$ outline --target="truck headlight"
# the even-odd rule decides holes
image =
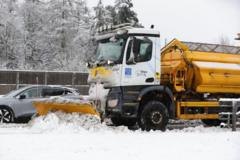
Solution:
[[[118,103],[118,99],[111,99],[113,100],[108,100],[108,107],[116,107]]]

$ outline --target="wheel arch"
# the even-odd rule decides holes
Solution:
[[[139,112],[141,112],[143,108],[144,105],[148,102],[152,100],[156,100],[162,102],[167,108],[169,112],[170,118],[174,118],[176,117],[175,108],[176,108],[175,106],[174,97],[172,92],[168,87],[164,86],[152,86],[150,87],[144,88],[144,89],[140,91],[140,93],[138,97],[139,105]]]

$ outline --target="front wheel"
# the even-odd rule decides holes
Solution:
[[[9,123],[13,122],[13,115],[11,111],[9,111],[11,110],[4,107],[2,108],[0,108],[0,123]]]
[[[169,118],[168,110],[167,110],[166,106],[162,103],[158,101],[149,101],[144,107],[139,117],[138,122],[139,125],[142,130],[150,131],[151,130],[160,130],[165,131]]]

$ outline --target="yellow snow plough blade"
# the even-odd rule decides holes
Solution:
[[[33,102],[33,104],[36,109],[38,115],[46,115],[48,112],[53,111],[62,111],[67,113],[71,113],[75,112],[83,114],[89,114],[93,115],[100,116],[100,115],[96,110],[92,104],[88,103],[78,104],[80,103],[66,103],[52,102],[37,101]]]

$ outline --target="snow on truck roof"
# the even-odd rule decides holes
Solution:
[[[223,45],[217,44],[199,43],[194,42],[190,42],[178,41],[177,39],[173,39],[172,41],[162,48],[162,52],[163,52],[169,49],[170,47],[177,46],[182,49],[185,50],[195,51],[206,52],[226,53],[233,54],[240,54],[240,47],[236,46]]]
[[[160,32],[156,30],[150,29],[138,28],[134,28],[130,26],[125,26],[127,27],[123,27],[118,29],[110,30],[108,32],[108,30],[98,33],[95,37],[95,38],[97,41],[110,38],[118,34],[122,34],[127,33],[131,35],[149,35],[160,36]]]
[[[160,32],[156,30],[151,29],[137,28],[133,28],[128,30],[128,34],[146,34],[149,35],[147,34],[152,35],[160,35]]]

